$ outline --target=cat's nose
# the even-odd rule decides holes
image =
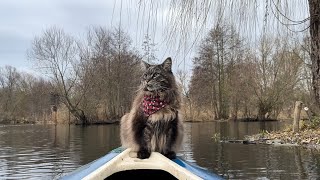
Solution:
[[[148,84],[146,84],[146,87],[145,85],[144,90],[148,90],[152,88],[152,85]]]

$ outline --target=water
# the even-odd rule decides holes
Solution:
[[[316,150],[306,149],[298,147],[292,147],[260,145],[227,144],[214,141],[213,136],[218,135],[222,138],[237,139],[241,139],[247,134],[254,134],[264,130],[277,130],[283,126],[278,122],[268,122],[264,123],[254,122],[246,123],[248,122],[235,123],[231,122],[215,123],[211,122],[209,123],[187,123],[185,130],[185,141],[182,149],[178,154],[182,156],[190,162],[195,162],[199,165],[207,168],[219,174],[228,179],[316,179],[320,177],[320,152]],[[89,127],[73,126],[57,126],[57,128],[51,125],[20,125],[16,126],[10,125],[0,126],[0,179],[56,179],[79,167],[100,157],[120,145],[118,125],[88,126]]]

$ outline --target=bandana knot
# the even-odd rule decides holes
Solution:
[[[157,96],[145,95],[143,101],[142,106],[144,114],[148,117],[149,116],[160,110],[165,107],[168,103],[166,101],[162,100],[161,101],[159,96]]]

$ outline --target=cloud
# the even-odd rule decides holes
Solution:
[[[138,12],[137,5],[138,1],[98,0],[35,0],[22,1],[20,0],[5,0],[0,2],[0,16],[5,18],[0,18],[0,66],[11,65],[21,69],[32,68],[31,62],[27,61],[26,52],[31,46],[32,39],[36,36],[39,36],[47,27],[56,26],[62,28],[68,33],[77,37],[84,35],[88,27],[94,25],[103,26],[109,28],[118,26],[121,19],[121,25],[125,32],[129,34],[133,41],[133,45],[136,49],[141,50],[143,38],[146,33],[147,25],[144,21],[148,17],[145,13],[143,18],[141,12]],[[158,45],[158,50],[157,55],[161,61],[173,52],[168,50],[166,45],[163,41],[162,33],[164,28],[161,19],[166,9],[159,9],[157,15],[158,21],[155,28],[151,28],[150,32],[153,38]],[[137,24],[139,14],[140,24]],[[156,19],[151,19],[151,25]]]
[[[26,59],[26,50],[30,47],[33,37],[40,34],[45,29],[52,26],[56,26],[64,28],[68,33],[73,34],[81,33],[81,31],[85,31],[85,27],[94,24],[105,24],[109,21],[110,13],[113,7],[110,3],[102,0],[80,1],[70,1],[58,0],[60,1],[37,0],[29,0],[27,1],[15,0],[0,1],[0,16],[5,17],[0,20],[1,25],[0,28],[0,66],[8,65],[29,67],[29,63]]]

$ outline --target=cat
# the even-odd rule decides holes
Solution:
[[[173,74],[172,71],[172,61],[169,56],[162,64],[155,65],[151,65],[143,61],[146,70],[141,78],[141,84],[132,105],[131,111],[123,116],[120,123],[120,133],[122,146],[126,148],[130,148],[137,153],[137,157],[141,159],[149,158],[151,152],[159,152],[169,158],[172,159],[176,157],[176,151],[181,147],[183,136],[183,124],[182,115],[180,111],[181,102],[180,93]]]

